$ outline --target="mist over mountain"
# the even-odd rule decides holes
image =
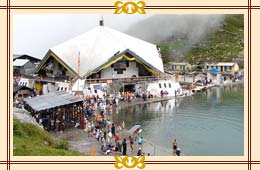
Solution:
[[[237,56],[237,54],[243,50],[243,32],[243,15],[218,15],[212,14],[208,15],[192,14],[178,15],[166,14],[164,15],[154,15],[131,26],[129,28],[126,32],[127,33],[138,38],[160,45],[164,62],[175,61],[201,62],[206,61],[230,61]]]
[[[127,33],[131,35],[135,36],[150,42],[157,43],[168,39],[171,37],[176,39],[180,38],[184,38],[191,41],[197,41],[209,33],[216,31],[223,23],[225,15],[196,15],[192,14],[188,15],[175,15],[166,14],[162,15],[155,15],[132,26],[128,29]]]

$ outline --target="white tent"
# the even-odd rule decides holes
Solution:
[[[120,32],[104,26],[99,26],[85,33],[52,48],[50,50],[65,63],[76,73],[78,72],[78,61],[77,56],[80,51],[80,76],[82,77],[87,75],[92,71],[96,69],[107,62],[112,58],[121,53],[125,51],[130,51],[140,58],[144,63],[153,69],[159,72],[164,72],[162,59],[159,51],[156,45],[150,43],[126,34]]]
[[[13,66],[22,67],[23,66],[28,62],[30,61],[27,59],[17,59],[13,62]]]
[[[74,84],[72,87],[72,90],[73,92],[78,91],[83,91],[84,90],[85,80],[78,79]]]

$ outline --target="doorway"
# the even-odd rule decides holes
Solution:
[[[135,84],[125,84],[124,87],[124,91],[127,92],[135,92]]]

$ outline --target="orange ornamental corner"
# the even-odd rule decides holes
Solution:
[[[115,8],[116,8],[114,12],[114,14],[122,14],[120,13],[129,14],[133,14],[137,13],[142,14],[146,14],[146,12],[144,8],[145,8],[146,4],[144,1],[135,1],[137,2],[132,1],[128,1],[124,2],[120,1],[116,1],[114,4]]]
[[[114,156],[115,160],[116,161],[114,165],[116,169],[144,169],[146,165],[144,161],[145,160],[145,156]]]

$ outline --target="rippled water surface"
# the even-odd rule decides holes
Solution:
[[[192,96],[179,99],[155,103],[134,106],[122,109],[118,114],[114,114],[113,118],[116,123],[125,120],[127,128],[129,128],[135,124],[139,124],[142,125],[143,131],[142,136],[156,145],[172,151],[172,140],[176,138],[178,145],[181,149],[184,155],[191,155],[212,156],[217,155],[222,156],[239,156],[244,155],[244,89],[243,85],[234,85],[232,86],[210,88],[205,92]]]

